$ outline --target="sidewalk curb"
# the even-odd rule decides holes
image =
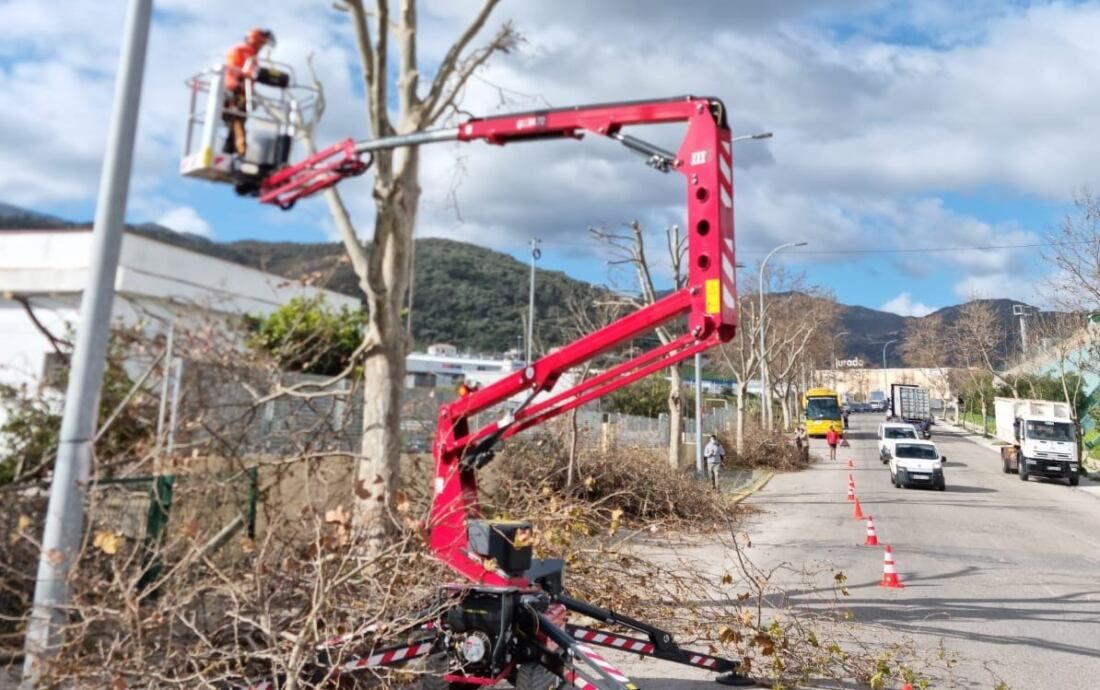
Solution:
[[[729,499],[732,506],[738,504],[752,495],[764,487],[776,474],[769,470],[760,478],[755,481],[746,489],[736,494],[731,495]]]

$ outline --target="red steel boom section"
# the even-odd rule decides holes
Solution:
[[[685,287],[531,363],[528,367],[442,407],[433,449],[435,468],[430,540],[432,551],[453,569],[476,584],[527,587],[527,580],[497,570],[468,548],[467,520],[479,516],[476,470],[490,459],[492,444],[734,337],[736,323],[732,167],[732,145],[723,104],[718,99],[689,97],[673,99],[597,105],[470,119],[456,128],[357,143],[343,142],[274,174],[261,185],[260,200],[287,208],[296,201],[366,169],[358,157],[375,150],[457,139],[501,145],[516,142],[559,138],[580,139],[586,134],[606,136],[645,156],[649,164],[663,172],[678,171],[686,181],[688,244],[688,278]],[[552,389],[564,373],[662,324],[687,316],[686,334],[559,392]],[[621,132],[627,126],[685,122],[687,130],[678,150],[673,153]],[[527,401],[505,419],[471,431],[468,421],[472,416],[522,393]],[[547,395],[536,403],[531,402],[539,392]]]

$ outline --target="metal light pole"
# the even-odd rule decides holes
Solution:
[[[1026,318],[1029,314],[1029,308],[1025,305],[1016,303],[1013,307],[1013,315],[1018,317],[1020,325],[1021,347],[1022,345],[1021,356],[1027,357],[1027,341]]]
[[[702,388],[701,365],[701,353],[695,353],[694,358],[695,379],[694,381],[696,426],[695,433],[695,458],[696,470],[699,477],[705,477],[705,471],[702,444],[702,439],[703,435],[702,426]]]
[[[883,394],[885,398],[888,389],[887,374],[887,367],[886,352],[889,345],[898,341],[896,339],[885,342],[883,346],[883,381],[884,389]]]
[[[838,382],[837,382],[836,349],[836,340],[840,337],[851,333],[847,331],[841,331],[841,332],[834,334],[832,338],[832,367],[833,390],[837,391]]]
[[[731,138],[731,143],[748,140],[760,140],[774,137],[772,132],[763,132],[750,135],[742,135]]]
[[[782,244],[776,247],[767,254],[761,264],[759,275],[759,309],[758,318],[760,322],[760,333],[759,354],[761,373],[761,420],[762,428],[768,429],[768,422],[770,403],[770,393],[768,385],[768,375],[766,357],[766,343],[764,309],[764,280],[765,270],[768,260],[777,252],[786,248],[806,246],[808,242],[794,242]]]
[[[696,425],[695,436],[695,459],[698,476],[703,477],[705,472],[702,439],[703,435],[702,426],[702,388],[701,365],[701,353],[695,353],[694,358],[695,382],[694,380]],[[755,134],[732,137],[731,143],[748,140],[759,140],[773,137],[773,132],[763,132]],[[742,264],[738,264],[735,268],[741,268]]]
[[[26,631],[22,688],[34,687],[42,670],[42,658],[54,655],[69,599],[68,576],[82,542],[85,491],[90,474],[92,446],[106,360],[118,260],[120,254],[153,0],[131,0],[124,26],[123,44],[96,207],[87,285],[82,297],[76,343],[74,347],[38,567],[33,607]]]
[[[529,310],[527,327],[526,346],[526,364],[529,365],[532,360],[532,352],[533,336],[535,313],[535,266],[537,261],[541,256],[541,251],[539,247],[540,241],[539,237],[531,239],[531,263],[529,297]]]

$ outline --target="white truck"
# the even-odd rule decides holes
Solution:
[[[928,390],[914,385],[902,384],[891,384],[891,391],[889,415],[892,421],[918,424],[927,420],[931,420],[931,414],[929,394]]]
[[[1001,446],[1002,468],[1005,473],[1017,472],[1023,482],[1033,475],[1067,480],[1071,487],[1079,484],[1079,453],[1073,419],[1069,404],[1062,402],[1008,398],[995,398],[994,405],[997,439],[1009,445]]]

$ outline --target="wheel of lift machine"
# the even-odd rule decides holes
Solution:
[[[481,686],[469,683],[453,682],[444,680],[443,675],[449,670],[449,661],[448,656],[444,651],[429,656],[425,659],[422,667],[423,675],[420,680],[419,686],[420,690],[478,690]]]
[[[517,669],[513,683],[516,690],[557,690],[564,687],[564,681],[544,667],[538,664],[520,664]]]

